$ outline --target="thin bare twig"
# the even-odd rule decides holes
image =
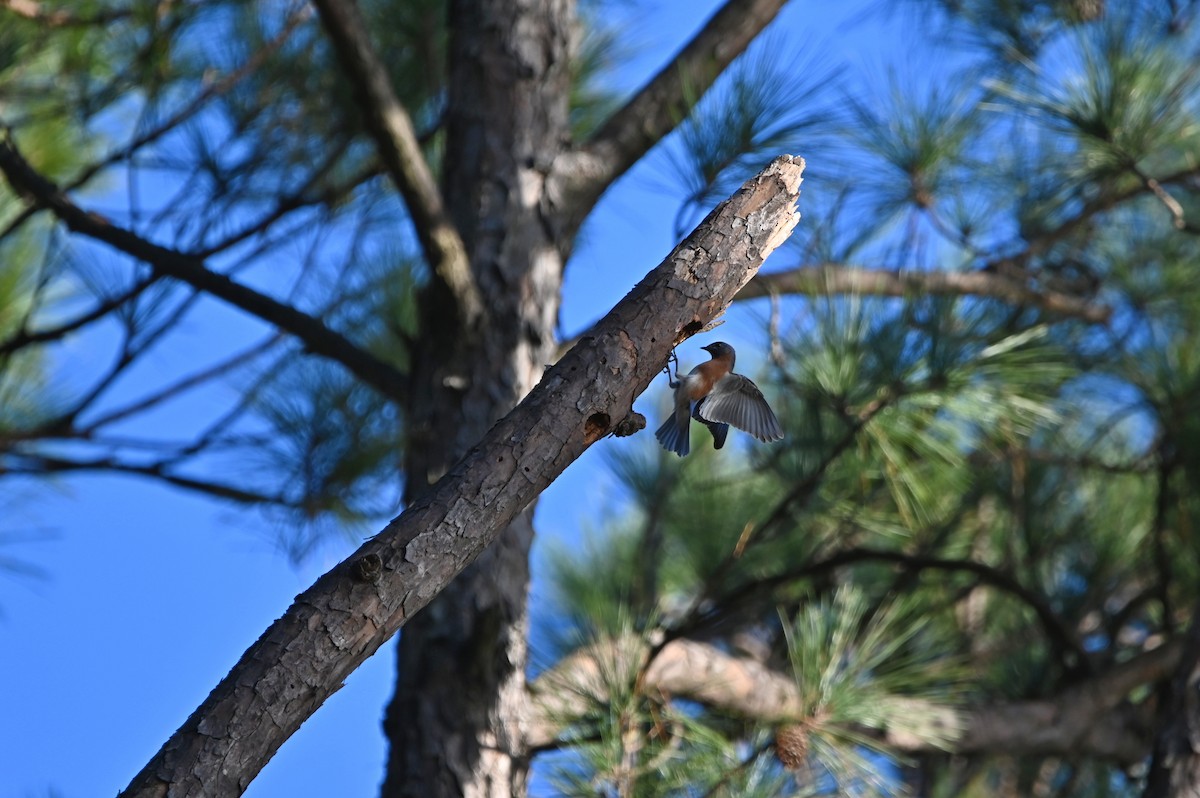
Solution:
[[[241,66],[223,77],[207,82],[190,102],[167,119],[85,168],[63,185],[63,191],[72,191],[85,185],[106,168],[129,158],[141,148],[157,140],[194,116],[213,98],[225,94],[249,75],[254,73],[271,54],[278,51],[299,25],[311,15],[311,8],[303,6],[286,20],[280,33],[255,53]],[[37,205],[30,205],[13,218],[0,232],[0,241],[21,227],[42,208]],[[28,3],[31,0],[0,0],[0,8],[5,2]],[[99,15],[99,22],[113,21],[104,15]],[[124,16],[130,12],[110,12]],[[89,21],[81,21],[76,24],[94,24]],[[57,11],[53,14],[64,15],[68,12]]]
[[[90,436],[100,429],[169,400],[195,387],[227,373],[261,356],[283,339],[282,333],[274,333],[265,339],[237,353],[193,374],[125,406],[109,412],[87,424],[79,433],[85,437]]]
[[[1187,226],[1183,207],[1162,185],[1157,179],[1144,173],[1140,168],[1135,165],[1131,169],[1144,184],[1167,209],[1172,214],[1174,227],[1178,230],[1184,230]]]
[[[1047,600],[1003,570],[973,560],[951,559],[865,547],[842,550],[825,558],[777,575],[762,578],[741,587],[722,597],[722,612],[760,600],[770,595],[775,588],[807,578],[863,562],[889,562],[910,570],[958,571],[972,574],[985,584],[1018,599],[1033,610],[1047,637],[1059,652],[1069,653],[1086,673],[1087,655],[1079,640],[1055,613]],[[684,631],[690,635],[712,623],[713,617],[699,617]]]
[[[1096,216],[1115,207],[1125,201],[1144,194],[1150,187],[1143,181],[1126,188],[1105,193],[1085,203],[1079,213],[1058,226],[1030,240],[1024,250],[1016,254],[994,258],[982,266],[983,271],[1007,274],[1023,272],[1029,262],[1088,223]],[[1154,180],[1160,187],[1188,181],[1200,175],[1200,165],[1194,165]]]
[[[34,454],[8,450],[5,454],[6,459],[15,460],[4,465],[5,472],[12,474],[38,474],[91,471],[123,473],[151,478],[182,488],[220,498],[247,504],[266,504],[289,506],[294,504],[282,496],[258,492],[242,487],[220,483],[183,475],[170,471],[164,463],[139,464],[124,462],[112,457],[78,460],[41,453]]]

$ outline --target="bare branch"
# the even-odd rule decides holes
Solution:
[[[1139,762],[1147,753],[1150,743],[1141,712],[1125,703],[1131,690],[1166,677],[1180,657],[1180,645],[1168,644],[1136,656],[1045,700],[1010,702],[961,708],[933,705],[921,699],[909,699],[914,716],[930,717],[930,729],[940,732],[925,739],[884,729],[882,742],[898,752],[911,753],[945,751],[945,741],[935,745],[931,739],[952,739],[948,749],[954,753],[1061,755],[1097,757],[1123,763]],[[753,659],[733,656],[714,646],[690,640],[674,640],[663,647],[646,667],[640,684],[643,692],[689,699],[723,711],[768,724],[805,720],[803,703],[794,679]],[[607,641],[579,650],[536,679],[530,686],[534,716],[530,721],[527,742],[532,749],[551,748],[571,720],[608,695],[604,673],[631,672],[652,652],[649,644],[633,636],[617,641]],[[627,671],[608,666],[615,660],[634,666]]]
[[[271,626],[123,793],[126,797],[174,794],[240,794],[286,739],[342,684],[345,678],[469,565],[532,500],[593,443],[611,434],[632,411],[632,402],[660,372],[674,346],[715,318],[799,221],[795,208],[803,162],[785,155],[740,189],[624,298],[577,347],[547,372],[533,391],[432,487],[391,524],[297,598],[285,615]]]
[[[223,300],[265,321],[294,336],[313,352],[339,362],[365,383],[374,387],[393,400],[402,396],[406,388],[406,379],[403,374],[330,328],[318,319],[209,269],[203,260],[153,243],[126,229],[116,226],[100,215],[85,211],[71,201],[56,186],[34,170],[17,150],[10,132],[0,139],[0,168],[16,192],[49,209],[72,230],[103,242],[150,265],[156,273],[177,279]]]
[[[1107,323],[1112,313],[1111,308],[1082,297],[1032,286],[1014,277],[986,271],[953,272],[936,270],[926,271],[892,271],[829,263],[821,263],[798,267],[787,271],[760,274],[743,289],[738,298],[747,299],[782,294],[827,295],[847,293],[878,296],[907,297],[925,295],[959,296],[968,295],[995,298],[1015,305],[1035,307],[1048,312],[1100,324]]]
[[[40,475],[64,472],[96,472],[121,473],[151,478],[178,487],[210,496],[246,504],[292,506],[284,496],[261,493],[246,488],[183,475],[170,470],[169,462],[144,464],[130,463],[111,457],[80,460],[40,453],[33,454],[10,450],[2,454],[13,461],[0,466],[0,471],[9,474],[36,474]]]
[[[775,17],[787,0],[728,0],[675,57],[602,126],[582,148],[566,154],[555,164],[554,177],[562,181],[569,200],[568,212],[578,225],[603,192],[688,115],[691,103],[699,99],[737,56],[741,54]]]
[[[373,48],[366,25],[354,0],[313,0],[358,100],[381,160],[405,200],[423,250],[432,270],[454,296],[462,319],[471,327],[484,315],[485,309],[472,273],[465,245],[446,212],[440,192],[423,154],[410,117],[393,90],[385,67]]]

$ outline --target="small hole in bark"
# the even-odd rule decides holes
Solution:
[[[701,331],[703,325],[699,320],[694,320],[683,327],[682,332],[687,336],[691,336]]]
[[[585,436],[585,441],[590,444],[606,435],[611,425],[611,420],[607,413],[595,413],[586,420],[584,432]]]
[[[351,576],[354,581],[368,583],[373,583],[377,581],[382,571],[382,558],[377,554],[373,553],[369,553],[360,558],[352,565]]]

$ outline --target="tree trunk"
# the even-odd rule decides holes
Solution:
[[[465,243],[486,309],[480,328],[466,329],[447,291],[435,286],[422,299],[423,326],[416,347],[408,423],[411,437],[406,463],[408,499],[418,496],[533,387],[552,358],[566,242],[552,240],[544,175],[568,136],[568,48],[574,5],[568,0],[450,0],[450,73],[442,189],[451,215]],[[533,536],[531,508],[521,515],[486,553],[404,629],[400,645],[398,683],[384,723],[391,747],[383,796],[504,796],[524,794],[527,769],[521,726],[526,714],[526,687],[528,556]]]
[[[1180,661],[1171,679],[1161,686],[1159,692],[1159,707],[1152,758],[1142,798],[1200,798],[1200,602],[1193,609],[1192,617]]]

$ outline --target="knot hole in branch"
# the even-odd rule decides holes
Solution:
[[[604,436],[607,435],[612,422],[610,417],[607,413],[599,412],[593,414],[586,419],[584,430],[585,440],[589,445]]]

